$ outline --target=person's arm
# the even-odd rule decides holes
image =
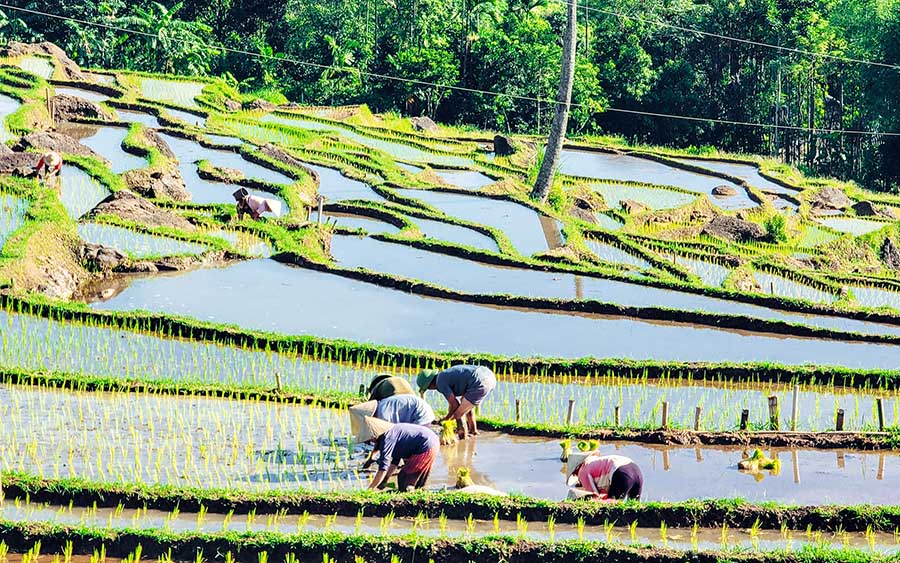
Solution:
[[[387,470],[383,470],[379,469],[373,477],[369,485],[368,489],[373,490],[377,489],[381,484],[389,479],[398,468],[398,466],[391,464]]]
[[[460,408],[460,404],[455,396],[450,395],[446,397],[448,404],[448,411],[447,415],[440,420],[440,422],[446,421],[457,417],[455,412]]]

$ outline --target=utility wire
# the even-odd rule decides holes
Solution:
[[[324,70],[329,69],[354,72],[367,77],[400,82],[414,85],[440,88],[467,93],[492,96],[551,105],[560,105],[564,103],[554,99],[515,94],[510,94],[481,89],[435,83],[427,81],[371,72],[352,67],[337,65],[329,65],[282,56],[270,55],[217,45],[198,40],[170,38],[175,42],[267,60],[282,62]],[[798,131],[810,133],[900,137],[900,132],[889,132],[824,128],[816,128],[734,120],[719,118],[691,116],[612,107],[603,107],[602,112],[609,112],[697,122],[760,128]],[[108,30],[154,38],[156,36],[150,33],[105,23],[97,22],[14,6],[0,2],[0,8],[8,9],[34,15],[96,27]],[[577,108],[590,106],[573,102],[568,106]],[[564,0],[552,0],[564,3]]]

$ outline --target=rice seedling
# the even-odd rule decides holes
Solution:
[[[116,226],[97,223],[80,223],[77,228],[80,237],[87,242],[106,246],[114,248],[135,259],[141,259],[173,255],[198,255],[210,250],[207,246],[166,237],[151,235]]]

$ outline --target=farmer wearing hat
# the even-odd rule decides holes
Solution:
[[[633,460],[627,457],[619,455],[602,455],[598,452],[591,452],[584,456],[570,455],[567,467],[567,484],[574,493],[574,497],[586,497],[609,502],[628,499],[639,500],[642,494],[643,478],[641,470]]]
[[[423,370],[417,377],[417,384],[420,391],[424,396],[425,391],[432,389],[441,393],[448,401],[448,414],[440,422],[453,419],[457,420],[459,437],[464,439],[466,435],[466,428],[462,425],[465,418],[469,434],[478,435],[477,425],[473,409],[477,406],[492,392],[496,385],[496,379],[494,374],[488,367],[469,365],[457,365],[442,371],[432,370]]]
[[[281,202],[277,200],[252,195],[245,188],[241,188],[232,194],[237,203],[237,213],[239,221],[247,213],[252,219],[257,220],[266,212],[271,212],[277,216],[281,214],[282,209]]]
[[[368,389],[369,399],[379,401],[392,396],[406,394],[415,396],[415,392],[408,381],[404,378],[390,375],[391,374],[378,374],[372,381]]]
[[[364,417],[362,427],[356,437],[357,442],[363,442],[374,444],[374,452],[380,453],[378,468],[369,485],[369,489],[383,489],[391,477],[397,472],[397,487],[400,492],[424,487],[428,479],[439,448],[439,438],[429,427],[404,423],[394,424],[372,417]]]
[[[60,176],[63,162],[61,156],[56,151],[49,151],[43,154],[35,167],[34,172],[38,179],[43,179],[46,186],[50,187],[51,183],[56,189],[60,189],[61,185],[61,180]]]

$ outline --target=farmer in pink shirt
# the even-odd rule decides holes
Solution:
[[[569,473],[568,485],[573,486],[579,484],[587,492],[592,494],[594,498],[606,501],[624,500],[628,499],[639,500],[642,492],[643,478],[640,468],[628,457],[617,455],[601,455],[598,453],[589,455]]]
[[[237,211],[238,219],[242,219],[244,214],[250,215],[254,220],[258,220],[264,212],[270,212],[276,215],[280,215],[281,211],[281,202],[273,199],[252,195],[245,189],[240,189],[232,194],[237,203]]]
[[[60,177],[63,161],[59,153],[52,151],[48,151],[42,155],[34,170],[34,174],[40,179],[42,178],[48,187],[52,185],[58,189],[61,186]]]

